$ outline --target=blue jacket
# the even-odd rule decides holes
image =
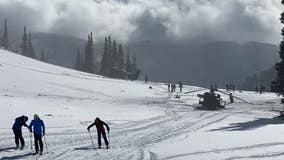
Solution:
[[[22,116],[17,118],[16,118],[12,128],[14,130],[12,131],[20,132],[22,128],[22,126],[28,127],[28,125],[26,123],[24,118],[26,117]]]
[[[42,135],[42,133],[45,133],[45,127],[44,122],[40,119],[36,120],[32,120],[29,126],[31,130],[33,126],[33,128],[34,134],[37,135]]]

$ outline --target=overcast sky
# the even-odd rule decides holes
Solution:
[[[175,41],[186,41],[200,39],[225,40],[242,42],[253,41],[268,42],[278,44],[281,38],[280,33],[281,25],[279,21],[280,13],[284,10],[279,0],[0,0],[0,17],[2,22],[4,17],[8,17],[8,22],[11,30],[23,30],[23,25],[27,25],[30,31],[35,32],[57,33],[77,36],[75,37],[85,38],[88,32],[94,32],[95,39],[101,41],[105,35],[111,35],[117,39],[125,42],[131,40]]]

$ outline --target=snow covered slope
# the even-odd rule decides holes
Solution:
[[[56,159],[60,160],[81,159],[100,159],[104,160],[113,159],[131,159],[138,160],[147,159],[151,160],[160,159],[188,159],[193,160],[222,159],[226,160],[241,159],[284,159],[284,128],[283,121],[273,118],[278,114],[270,110],[280,108],[279,99],[276,95],[269,93],[261,95],[250,92],[235,92],[234,95],[240,98],[237,103],[228,105],[226,110],[220,111],[204,111],[194,110],[194,105],[199,102],[196,93],[203,93],[206,89],[190,86],[185,87],[180,99],[175,99],[173,94],[168,94],[166,85],[159,83],[146,84],[140,81],[135,82],[103,78],[99,76],[71,70],[40,62],[5,51],[0,50],[0,111],[0,160],[19,159]],[[32,156],[33,152],[30,148],[28,129],[23,128],[27,146],[23,151],[12,150],[14,143],[11,127],[16,117],[25,114],[31,118],[36,113],[46,122],[46,139],[48,148],[41,157]],[[110,141],[110,150],[96,149],[96,132],[92,129],[92,134],[95,141],[95,147],[92,143],[86,129],[89,124],[93,122],[95,117],[99,117],[107,122],[112,127],[109,135]],[[227,95],[221,94],[224,99],[228,101]],[[150,84],[154,89],[149,89]]]

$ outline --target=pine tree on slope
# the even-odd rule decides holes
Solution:
[[[283,37],[283,38],[280,44],[280,50],[279,52],[281,60],[279,64],[278,62],[275,67],[277,71],[277,80],[274,82],[272,82],[271,90],[281,94],[284,95],[284,26],[282,29],[282,33],[281,33]],[[284,23],[284,11],[281,15],[281,16],[280,20],[283,25]],[[284,5],[284,0],[282,0],[282,4]]]
[[[28,35],[27,50],[27,56],[31,58],[36,58],[35,53],[32,42],[31,36],[30,32]]]
[[[102,57],[100,70],[100,74],[104,76],[108,76],[107,73],[107,64],[108,50],[108,40],[106,36],[105,39],[103,54]]]
[[[8,50],[9,46],[8,33],[7,20],[5,17],[4,24],[4,31],[2,39],[2,45],[4,49]]]
[[[26,27],[24,27],[24,31],[22,39],[21,50],[22,51],[20,51],[23,56],[28,56],[27,51],[28,37],[26,29]]]

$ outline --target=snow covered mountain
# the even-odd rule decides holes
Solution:
[[[281,108],[279,98],[275,94],[269,93],[260,95],[252,92],[236,92],[232,94],[240,99],[233,104],[228,104],[225,110],[219,111],[207,111],[195,110],[194,107],[198,102],[197,94],[208,90],[200,87],[185,86],[184,93],[180,93],[181,99],[176,99],[174,95],[167,92],[167,85],[160,83],[146,83],[139,81],[129,81],[103,78],[99,76],[76,71],[44,63],[6,51],[0,50],[0,138],[0,160],[21,159],[27,159],[78,160],[97,159],[106,160],[110,159],[157,160],[163,159],[200,160],[216,159],[221,160],[246,159],[284,159],[284,138],[283,134],[284,128],[283,121],[275,118],[278,113],[270,110]],[[22,115],[26,115],[31,118],[36,112],[46,124],[46,140],[48,147],[40,157],[35,157],[30,147],[28,130],[23,127],[23,132],[27,146],[23,151],[13,150],[14,142],[11,127],[16,117]],[[95,117],[99,117],[110,125],[111,130],[109,135],[110,150],[97,149],[96,132],[92,130],[95,146],[91,141],[90,137],[86,129],[88,125],[92,123]],[[228,95],[221,94],[222,98],[228,102]]]
[[[140,78],[143,79],[146,74],[150,80],[158,82],[176,82],[177,79],[182,80],[187,84],[192,84],[196,85],[209,86],[216,83],[219,86],[225,86],[226,83],[230,83],[241,84],[248,77],[252,75],[271,68],[279,59],[279,47],[276,45],[263,43],[253,42],[241,44],[235,42],[221,41],[200,42],[192,41],[182,43],[146,41],[141,41],[137,42],[131,42],[128,44],[123,44],[124,47],[129,47],[131,53],[136,54],[137,58],[137,65],[142,72]],[[52,34],[35,33],[32,35],[34,47],[39,55],[42,49],[45,51],[48,62],[54,64],[70,68],[74,68],[76,60],[77,48],[80,47],[82,54],[85,40],[67,36]],[[104,39],[94,44],[94,51],[98,61],[100,62],[104,44],[103,45]],[[21,39],[23,38],[19,37],[19,44]],[[190,75],[195,74],[195,76]]]

